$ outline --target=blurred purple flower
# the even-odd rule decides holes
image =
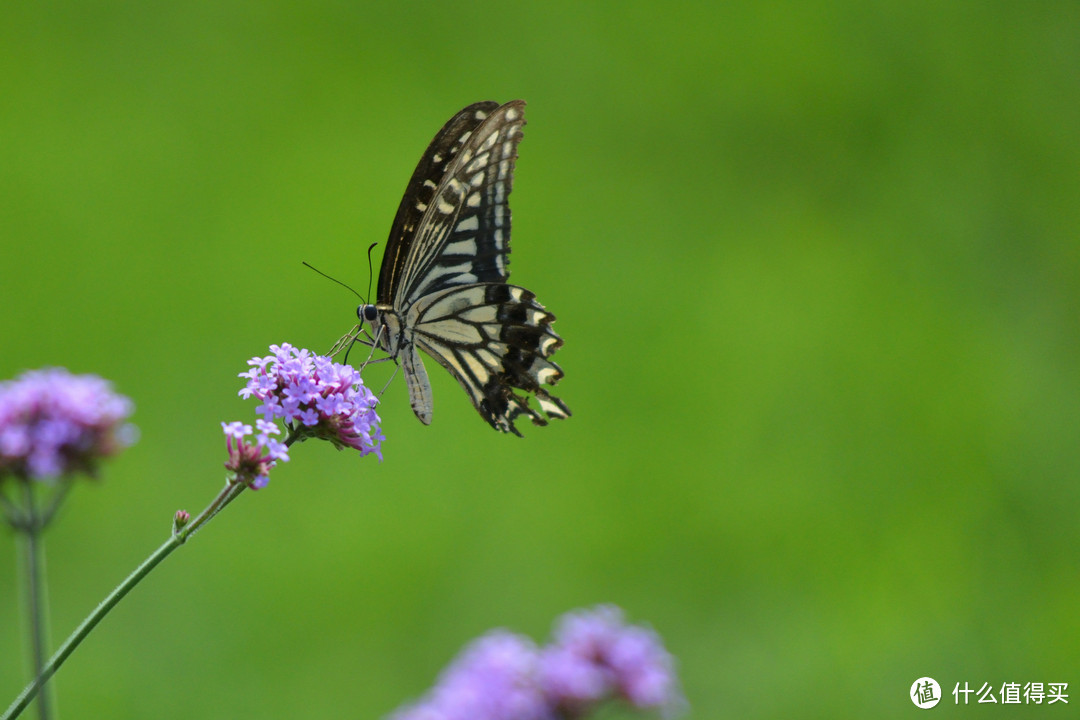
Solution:
[[[594,609],[569,613],[559,620],[553,643],[539,650],[529,639],[501,630],[490,633],[469,645],[441,675],[437,684],[422,700],[398,710],[390,720],[566,720],[583,718],[596,711],[602,702],[620,697],[637,709],[659,709],[670,717],[683,709],[684,703],[674,671],[674,663],[657,635],[646,628],[625,624],[621,611],[613,606],[601,606]]]
[[[274,423],[258,420],[259,433],[254,443],[243,440],[254,432],[252,427],[241,422],[221,423],[223,431],[227,438],[228,459],[224,466],[232,473],[231,482],[243,483],[253,490],[260,489],[268,484],[270,471],[278,461],[285,462],[289,461],[287,445],[268,436],[272,434],[279,434],[279,429]]]
[[[645,627],[626,624],[621,609],[605,604],[593,609],[568,613],[558,620],[553,643],[543,650],[540,661],[541,686],[554,705],[572,717],[579,717],[606,698],[617,694],[638,709],[653,708],[675,713],[683,701],[675,673],[673,659],[664,647],[658,635]]]
[[[440,677],[438,683],[425,699],[396,713],[392,720],[548,720],[553,717],[536,681],[538,650],[528,638],[498,629],[476,640],[464,649]]]
[[[25,479],[52,480],[62,476],[82,472],[95,477],[100,459],[114,455],[134,442],[137,436],[135,428],[125,422],[134,409],[131,399],[113,392],[110,382],[93,375],[73,375],[63,368],[47,368],[27,372],[14,380],[0,383],[0,478],[9,475]]]
[[[263,402],[255,409],[268,422],[281,418],[292,433],[300,440],[314,437],[328,440],[340,449],[347,447],[359,450],[363,456],[373,452],[382,460],[381,443],[384,439],[375,410],[378,400],[363,384],[359,371],[286,343],[269,347],[273,355],[249,360],[250,370],[239,375],[249,381],[239,393],[244,398],[253,396]]]

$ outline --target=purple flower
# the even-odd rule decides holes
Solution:
[[[251,370],[239,375],[249,381],[239,394],[245,398],[253,396],[263,402],[255,409],[267,422],[282,418],[291,433],[300,440],[314,437],[329,440],[340,449],[347,447],[359,450],[363,456],[373,452],[381,459],[381,443],[384,439],[375,410],[378,400],[363,384],[359,372],[350,367],[285,343],[270,346],[272,355],[247,361]]]
[[[259,432],[254,443],[243,440],[254,432],[252,427],[241,422],[221,423],[223,431],[227,438],[226,444],[229,457],[224,466],[231,472],[230,482],[244,483],[254,490],[260,489],[268,484],[270,470],[275,466],[277,461],[285,462],[289,460],[286,445],[268,436],[280,432],[275,423],[257,420]]]
[[[222,427],[224,432],[227,437],[239,440],[246,436],[252,434],[252,427],[239,421],[235,421],[227,424],[223,422]]]
[[[576,720],[595,712],[604,701],[621,698],[637,709],[659,709],[671,717],[685,705],[674,671],[674,663],[656,633],[643,627],[625,624],[621,611],[613,606],[604,606],[566,614],[558,623],[553,643],[539,650],[529,639],[504,631],[495,631],[470,644],[440,677],[436,686],[422,700],[398,710],[390,720]]]
[[[621,609],[607,605],[566,614],[558,622],[553,643],[544,649],[540,661],[541,686],[553,704],[572,717],[582,716],[600,701],[618,695],[638,709],[656,708],[674,713],[683,702],[675,673],[673,660],[656,634],[647,628],[625,624]]]
[[[46,368],[25,373],[15,380],[0,383],[0,478],[9,475],[25,479],[48,480],[81,472],[96,476],[99,460],[115,454],[135,441],[136,429],[125,422],[134,410],[131,400],[112,391],[111,384],[95,375],[72,375],[64,368]]]
[[[442,674],[436,687],[422,700],[395,713],[394,720],[554,720],[537,683],[537,649],[529,639],[506,631],[495,631],[471,643]]]

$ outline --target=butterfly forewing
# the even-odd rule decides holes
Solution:
[[[469,132],[449,163],[412,237],[392,302],[400,309],[419,298],[449,287],[480,282],[505,282],[508,276],[508,255],[511,221],[508,200],[511,189],[516,149],[521,139],[524,122],[523,101],[514,101],[491,111],[479,126]]]
[[[488,101],[473,104],[460,111],[446,123],[428,146],[410,180],[396,214],[389,237],[378,280],[378,302],[388,304],[395,302],[390,292],[400,287],[400,278],[417,227],[423,218],[450,163],[475,129],[495,110],[499,107],[498,103]]]
[[[518,433],[513,420],[524,415],[537,425],[547,424],[547,418],[567,418],[571,413],[564,403],[542,387],[555,384],[564,374],[549,358],[563,343],[551,327],[554,318],[527,289],[507,284],[511,219],[508,201],[524,119],[524,101],[515,101],[501,106],[490,102],[473,104],[452,117],[433,140],[414,173],[395,218],[379,277],[380,344],[402,363],[414,413],[426,424],[432,419],[431,387],[416,348],[433,357],[458,380],[483,418],[499,431]],[[542,413],[529,406],[529,397],[535,397]]]

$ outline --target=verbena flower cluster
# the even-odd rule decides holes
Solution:
[[[230,470],[233,482],[241,482],[256,490],[266,486],[269,481],[269,473],[279,460],[286,463],[289,459],[287,445],[268,436],[280,433],[276,423],[260,420],[255,421],[259,431],[254,443],[244,441],[245,437],[253,433],[252,426],[239,422],[225,423],[221,424],[227,439],[228,459],[225,464],[226,469]]]
[[[286,344],[270,346],[272,355],[247,361],[252,369],[239,375],[249,381],[239,394],[246,398],[254,396],[263,403],[255,409],[268,423],[280,418],[298,440],[313,437],[329,440],[339,448],[354,448],[363,455],[374,453],[382,460],[381,443],[384,439],[375,410],[378,400],[363,384],[359,372],[350,366],[335,363],[332,359]]]
[[[542,651],[539,662],[540,685],[546,697],[551,698],[564,717],[582,717],[599,703],[613,696],[620,697],[636,708],[660,708],[674,714],[682,702],[674,669],[674,662],[656,633],[645,627],[626,624],[619,608],[607,605],[590,610],[571,612],[561,618],[557,625],[553,642]]]
[[[621,611],[612,605],[568,613],[558,621],[553,641],[540,649],[527,638],[504,630],[493,631],[470,644],[441,675],[437,684],[422,700],[398,710],[389,720],[577,720],[595,712],[606,701],[619,698],[638,710],[656,709],[671,717],[685,706],[674,668],[674,662],[657,635],[647,628],[626,624]]]
[[[135,428],[125,422],[135,408],[130,399],[114,392],[110,383],[95,375],[73,375],[64,368],[47,368],[27,372],[14,380],[0,383],[0,479],[6,476],[49,481],[75,473],[96,474],[100,460],[113,455],[133,443],[136,437]]]

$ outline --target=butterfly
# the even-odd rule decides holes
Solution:
[[[375,304],[361,304],[356,311],[362,326],[368,323],[374,343],[402,367],[413,411],[425,425],[432,420],[432,389],[418,350],[425,351],[456,378],[481,416],[497,430],[521,435],[513,422],[523,414],[536,425],[546,425],[549,418],[565,419],[572,414],[564,402],[544,389],[564,376],[561,368],[549,359],[564,342],[550,326],[555,319],[529,290],[507,283],[511,216],[508,201],[524,119],[524,101],[517,100],[501,105],[492,101],[472,104],[455,114],[432,140],[411,177],[395,217],[379,273]],[[528,404],[533,397],[539,406],[539,411]]]

